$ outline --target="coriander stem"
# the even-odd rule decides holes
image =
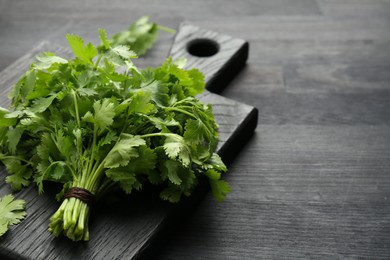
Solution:
[[[100,54],[96,62],[95,63],[94,67],[97,68],[100,62],[103,55],[104,54]]]
[[[160,25],[157,26],[158,30],[160,30],[168,33],[175,34],[176,34],[176,30],[171,28]]]
[[[98,187],[94,187],[96,186],[97,178],[98,180],[100,176],[102,171],[98,169],[100,168],[98,167],[102,164],[101,163],[96,162],[91,170],[88,174],[88,177],[85,182],[84,187],[86,189],[96,195],[98,194]]]
[[[166,107],[165,110],[172,111],[176,111],[187,115],[195,119],[196,119],[198,118],[189,112],[179,108],[171,107]]]
[[[158,136],[176,136],[176,134],[168,133],[152,133],[148,134],[140,135],[141,138],[155,137]]]
[[[98,186],[97,187],[96,184],[100,178],[101,173],[104,169],[104,164],[105,160],[103,160],[99,165],[96,171],[91,172],[90,175],[90,179],[89,177],[85,186],[85,188],[89,190],[91,192],[95,194],[96,194],[95,187],[97,190]]]
[[[72,90],[72,94],[74,101],[75,108],[76,118],[77,122],[79,127],[81,127],[80,119],[79,116],[79,112],[78,107],[77,98],[76,94],[74,90]]]
[[[100,162],[99,164],[98,162],[94,164],[94,166],[91,171],[90,174],[95,173],[100,164]]]
[[[96,144],[97,132],[97,128],[95,123],[94,125],[94,129],[92,145],[90,160],[88,166],[88,172],[90,173],[92,171],[92,167],[94,160],[94,155]]]
[[[31,165],[33,164],[29,161],[21,158],[20,158],[16,156],[1,156],[0,154],[0,160],[7,159],[19,160],[26,163],[26,164]]]
[[[68,156],[67,159],[66,165],[71,172],[73,177],[73,178],[77,178],[76,172],[74,170],[71,166],[68,160],[69,160]]]

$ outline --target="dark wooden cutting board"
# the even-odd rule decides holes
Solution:
[[[59,206],[59,202],[53,200],[53,192],[49,186],[45,194],[38,196],[35,185],[15,194],[15,197],[26,199],[27,217],[21,224],[12,227],[0,240],[0,259],[32,259],[36,260],[61,259],[133,259],[150,257],[163,243],[170,230],[179,226],[181,221],[196,205],[209,190],[206,181],[201,181],[199,187],[194,191],[193,195],[177,204],[172,204],[160,200],[157,194],[151,187],[144,191],[127,196],[122,195],[117,199],[109,203],[104,201],[93,209],[90,221],[90,242],[73,242],[66,238],[55,238],[47,229],[49,219]],[[182,25],[176,37],[170,53],[174,58],[181,57],[188,57],[187,67],[197,67],[205,74],[208,90],[219,91],[234,77],[246,62],[248,51],[248,45],[245,41],[205,30],[187,24]],[[219,125],[220,141],[218,148],[218,152],[227,163],[234,158],[241,148],[250,137],[257,125],[257,109],[222,97],[207,91],[199,97],[206,103],[212,104],[214,114]],[[27,68],[37,54],[43,51],[51,51],[60,56],[67,57],[71,56],[70,49],[48,43],[42,43],[0,73],[0,106],[9,107],[9,102],[6,97],[13,85]],[[0,197],[12,191],[4,181],[6,174],[4,167],[0,167]]]

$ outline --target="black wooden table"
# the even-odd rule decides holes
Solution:
[[[143,15],[149,15],[159,23],[175,28],[183,21],[249,41],[250,49],[248,64],[236,79],[220,95],[258,108],[260,113],[256,133],[230,166],[230,172],[226,179],[231,183],[232,191],[224,203],[216,203],[210,194],[205,197],[192,216],[174,230],[160,253],[160,259],[198,259],[321,258],[328,259],[351,258],[390,259],[390,0],[269,0],[235,1],[231,0],[191,1],[168,0],[164,1],[92,1],[0,0],[0,71],[44,40],[66,46],[65,33],[77,33],[94,43],[98,43],[97,28],[105,28],[110,34],[126,28],[128,24]],[[158,65],[165,59],[173,40],[170,34],[161,34],[155,48],[137,63],[141,66]]]

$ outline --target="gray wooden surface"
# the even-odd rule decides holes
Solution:
[[[259,108],[259,122],[255,136],[231,165],[228,179],[233,191],[224,203],[216,203],[209,194],[192,216],[172,234],[160,255],[160,259],[265,259],[319,258],[324,259],[390,259],[390,0],[261,0],[235,1],[231,0],[189,1],[170,0],[162,1],[126,1],[122,0],[98,1],[0,0],[0,70],[5,68],[42,40],[48,40],[65,45],[64,33],[77,33],[94,42],[98,41],[96,27],[106,28],[109,34],[122,29],[141,15],[150,15],[158,22],[174,28],[184,19],[198,26],[248,40],[251,46],[248,64],[244,70],[221,95]],[[173,37],[162,33],[156,47],[138,64],[146,66],[159,64],[168,53]]]

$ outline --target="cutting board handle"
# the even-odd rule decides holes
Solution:
[[[211,31],[188,24],[182,23],[180,26],[169,54],[174,60],[183,57],[187,59],[186,69],[197,68],[205,75],[206,89],[212,92],[217,93],[221,91],[236,75],[245,65],[248,57],[249,45],[245,40],[230,37],[230,36]]]

